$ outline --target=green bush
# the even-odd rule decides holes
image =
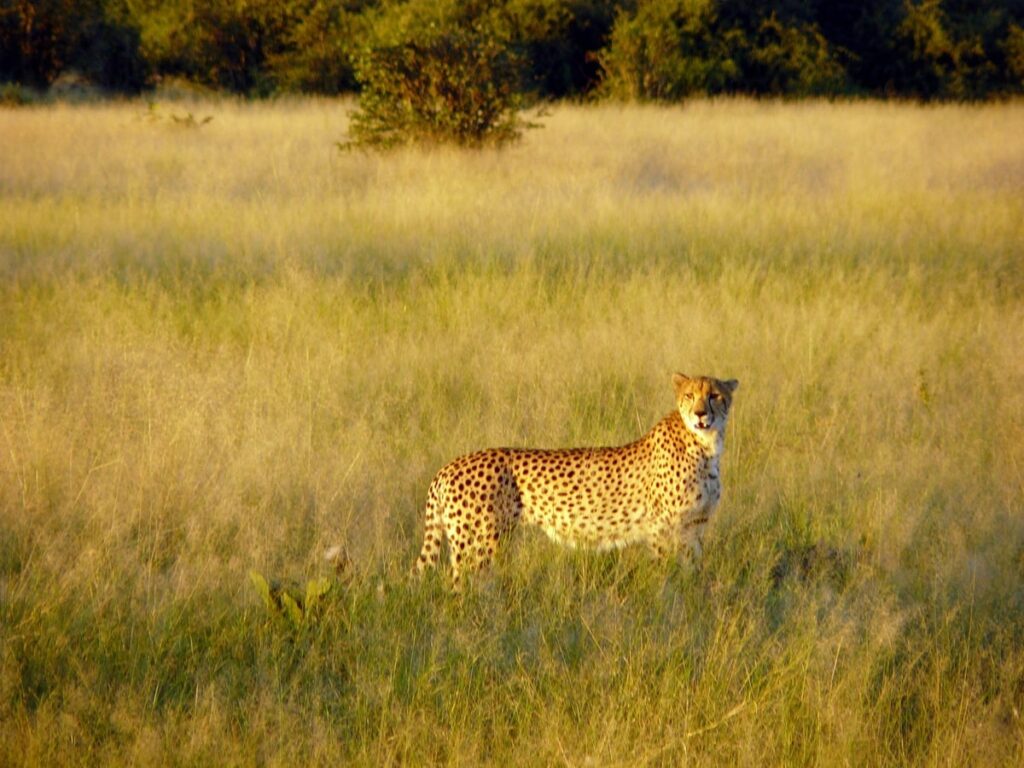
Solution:
[[[268,58],[283,49],[291,18],[289,6],[269,0],[251,0],[245,3],[232,0],[209,0],[198,5],[195,14],[197,41],[197,58],[194,65],[201,82],[239,93],[266,95],[274,89],[266,64]]]
[[[238,93],[265,95],[274,90],[274,82],[268,62],[286,48],[288,37],[294,30],[304,7],[300,3],[271,0],[207,0],[201,4],[187,0],[135,0],[130,7],[140,29],[140,48],[155,74],[161,77],[183,77],[203,85]]]
[[[1012,23],[1001,46],[1006,63],[1006,71],[1014,90],[1019,91],[1024,89],[1024,28]]]
[[[357,86],[355,75],[355,57],[358,45],[365,35],[366,21],[360,13],[364,4],[350,0],[314,0],[298,4],[300,12],[286,34],[283,50],[268,57],[269,68],[277,91],[297,91],[331,95],[355,90]]]
[[[497,92],[505,88],[507,69],[512,92],[547,98],[583,97],[601,93],[628,99],[672,101],[694,94],[740,93],[791,96],[847,94],[965,100],[1024,93],[1024,2],[1020,0],[769,0],[759,3],[729,0],[202,0],[0,0],[0,79],[44,90],[69,70],[107,91],[137,92],[169,78],[182,78],[205,86],[255,96],[297,91],[328,94],[356,91],[364,84],[391,89],[398,71],[430,62],[414,88],[469,77],[464,70],[484,65],[484,74],[498,74]],[[367,100],[389,98],[380,91]],[[435,122],[446,120],[428,108]]]
[[[613,27],[610,44],[599,57],[605,74],[604,89],[611,96],[633,100],[656,100],[673,101],[696,93],[709,94],[739,91],[777,95],[811,95],[839,93],[846,85],[845,71],[816,25],[783,22],[773,13],[766,18],[749,20],[755,25],[748,32],[737,17],[723,23],[716,0],[649,0],[641,2],[634,13],[620,12]]]
[[[1021,80],[1014,77],[1013,34],[1016,25],[1010,22],[1008,12],[998,9],[964,9],[940,0],[922,0],[918,2],[905,1],[903,19],[895,31],[896,70],[900,89],[927,99],[935,98],[964,100],[984,98],[997,93],[1020,92]]]
[[[816,26],[785,24],[773,13],[761,23],[753,44],[745,57],[744,79],[748,87],[757,93],[763,94],[797,96],[832,95],[842,92],[846,86],[845,69],[836,59],[828,43]]]
[[[397,6],[378,21],[374,43],[364,51],[357,63],[357,77],[362,86],[358,110],[352,115],[349,146],[389,147],[409,143],[452,143],[464,146],[500,145],[518,137],[523,124],[519,117],[521,59],[516,55],[495,17],[468,9],[429,11],[425,3]]]
[[[28,88],[17,83],[4,82],[0,84],[0,107],[16,107],[25,106],[31,104],[37,100],[37,96]]]
[[[598,57],[605,74],[603,88],[611,96],[633,100],[676,100],[694,93],[715,93],[727,89],[739,71],[730,54],[730,47],[736,45],[735,33],[719,34],[716,23],[716,10],[713,0],[649,0],[639,4],[634,13],[620,11],[612,29],[610,44]]]

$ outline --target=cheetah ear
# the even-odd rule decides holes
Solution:
[[[675,389],[678,393],[682,390],[690,383],[691,379],[685,375],[677,372],[672,375],[672,382]]]
[[[739,383],[737,379],[729,379],[731,380],[722,381],[721,383],[723,387],[727,390],[730,395],[734,393],[738,387]]]

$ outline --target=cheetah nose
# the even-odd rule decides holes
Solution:
[[[703,410],[698,410],[694,412],[694,415],[699,418],[703,418],[707,415],[707,411],[702,409]]]

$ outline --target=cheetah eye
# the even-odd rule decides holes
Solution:
[[[720,396],[716,393],[710,393],[709,398],[712,400],[716,400],[720,399]]]
[[[693,399],[693,394],[691,393],[685,393],[684,395],[684,399],[688,401],[694,400]]]

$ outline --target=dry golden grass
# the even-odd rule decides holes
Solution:
[[[139,102],[1,112],[0,123],[0,763],[185,763],[870,764],[1015,764],[1024,759],[1024,275],[1024,104],[924,107],[876,103],[695,102],[682,108],[557,106],[544,126],[507,151],[409,150],[381,156],[339,152],[347,105],[314,101],[256,105],[225,102],[160,105],[155,116]],[[418,549],[422,500],[433,470],[458,453],[485,446],[610,444],[634,438],[670,408],[673,369],[741,379],[724,465],[725,496],[696,576],[647,560],[643,553],[569,554],[527,531],[505,549],[494,572],[457,600],[437,581],[409,585],[402,577]],[[319,619],[299,629],[262,607],[246,572],[307,579],[324,571],[319,553],[344,540],[356,561],[352,581],[336,584]],[[214,120],[196,129],[169,119],[189,113]]]

